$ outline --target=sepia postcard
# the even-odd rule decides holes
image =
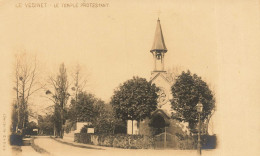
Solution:
[[[128,0],[124,1],[116,0],[0,0],[0,61],[1,65],[0,118],[0,156],[32,156],[49,155],[53,156],[110,155],[136,155],[140,156],[165,155],[188,156],[200,155],[211,156],[260,156],[260,4],[260,0],[164,0],[160,1],[150,0]]]

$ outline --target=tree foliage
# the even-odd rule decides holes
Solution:
[[[90,126],[95,128],[95,133],[102,134],[112,134],[117,126],[121,124],[122,126],[122,122],[114,117],[114,114],[111,105],[107,104],[103,101],[97,98],[92,94],[85,92],[79,92],[77,96],[77,102],[74,97],[71,99],[71,103],[70,108],[68,114],[68,119],[74,123],[78,121],[79,122],[88,122],[92,123],[84,128],[86,128]]]
[[[123,120],[141,120],[145,118],[150,116],[151,112],[155,110],[157,107],[157,96],[158,98],[157,92],[160,90],[155,85],[143,78],[136,77],[132,77],[134,78],[125,82],[117,88],[114,92],[114,94],[111,99],[111,103],[115,112],[116,117]]]
[[[106,104],[102,101],[99,101],[95,104],[94,109],[96,114],[95,116],[95,120],[93,124],[93,125],[95,129],[95,133],[100,134],[107,134],[122,133],[124,130],[124,128],[123,129],[122,131],[122,127],[126,127],[125,126],[125,122],[119,119],[117,119],[111,105],[110,104]]]
[[[54,127],[54,116],[50,114],[47,114],[44,116],[39,115],[38,118],[38,122],[39,134],[42,135],[53,135]]]
[[[27,135],[37,135],[37,132],[34,132],[33,129],[38,129],[37,123],[33,121],[30,121],[27,126],[24,133]]]
[[[215,104],[215,100],[212,92],[209,88],[207,84],[200,77],[195,74],[192,75],[189,71],[185,72],[181,72],[183,73],[177,77],[175,84],[171,87],[173,97],[174,97],[172,101],[171,100],[172,108],[180,114],[179,119],[181,120],[189,123],[189,128],[193,130],[198,122],[198,114],[196,109],[196,105],[200,102],[202,103],[203,107],[203,111],[201,114],[201,118],[202,122],[209,117],[213,110],[214,110]]]
[[[71,103],[68,115],[68,119],[74,122],[78,121],[81,122],[93,122],[95,119],[95,115],[94,104],[98,102],[98,99],[92,94],[85,92],[79,92],[77,96],[77,102],[74,97],[71,99]]]

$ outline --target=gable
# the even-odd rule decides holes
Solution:
[[[151,78],[151,82],[155,84],[157,87],[161,87],[167,90],[168,91],[170,91],[171,85],[171,83],[167,80],[166,75],[165,73],[157,73]]]

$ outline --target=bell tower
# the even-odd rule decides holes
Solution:
[[[154,68],[152,73],[163,72],[167,72],[164,69],[164,56],[167,51],[167,48],[166,48],[163,35],[159,18],[158,17],[157,24],[154,39],[153,46],[152,44],[152,49],[150,51],[153,55],[154,64]]]
[[[152,47],[153,48],[149,51],[152,53],[153,57],[154,67],[151,73],[151,76],[150,81],[160,88],[160,91],[158,92],[157,107],[160,109],[164,109],[168,111],[172,110],[171,109],[171,106],[169,102],[170,94],[170,93],[172,82],[167,73],[164,67],[164,61],[166,52],[168,51],[165,44],[161,26],[159,18],[158,18],[155,32],[154,41]]]

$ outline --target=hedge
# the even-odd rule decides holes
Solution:
[[[23,144],[23,136],[20,134],[11,134],[10,137],[10,143],[11,145],[15,145],[22,146]]]
[[[155,146],[156,139],[151,136],[137,135],[117,134],[105,135],[81,133],[76,133],[74,137],[74,142],[89,144],[102,146],[113,147],[129,149],[146,149],[157,148],[157,146]],[[179,134],[175,134],[174,137],[177,140],[173,140],[173,142],[167,142],[167,148],[186,149],[196,149],[197,147],[197,136],[183,136]],[[216,135],[211,136],[207,135],[202,135],[201,138],[202,148],[205,149],[215,149],[216,147]],[[175,142],[177,144],[172,147],[171,148],[171,144]]]
[[[153,148],[154,146],[153,142],[153,138],[148,136],[138,135],[128,135],[124,134],[104,135],[99,135],[80,133],[76,133],[74,139],[75,142],[89,144],[102,146],[113,147],[129,149],[144,149]]]
[[[178,140],[178,148],[181,149],[196,149],[197,147],[198,140],[198,136],[196,135],[192,136],[188,136],[182,137],[182,138],[177,135],[179,139]],[[201,141],[202,149],[216,149],[217,145],[217,139],[216,135],[201,135]]]

